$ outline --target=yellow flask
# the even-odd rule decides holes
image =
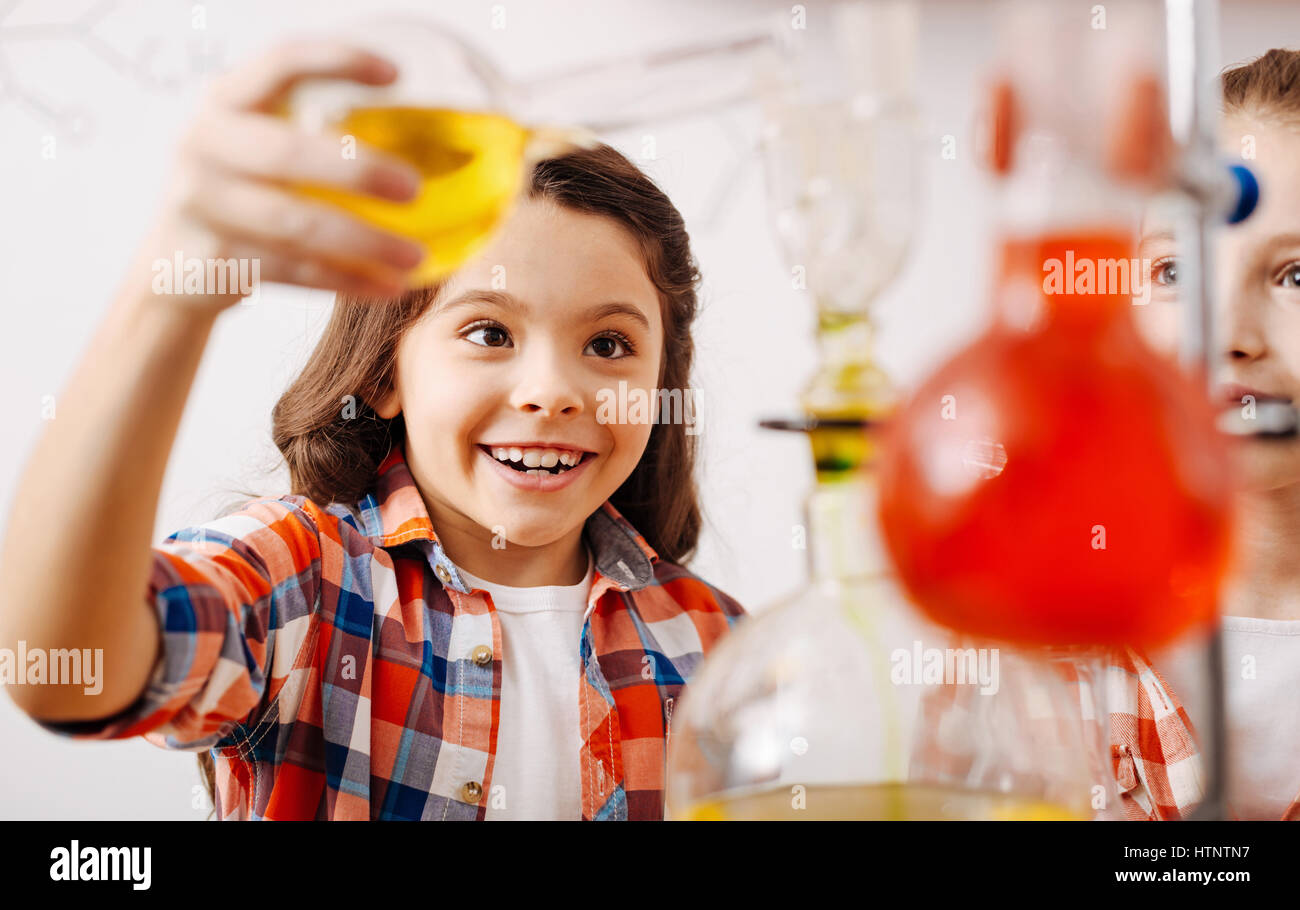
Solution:
[[[418,169],[422,177],[418,196],[404,203],[312,185],[299,185],[300,192],[344,208],[379,228],[411,238],[426,247],[426,257],[411,274],[414,285],[425,285],[441,280],[482,249],[505,218],[524,181],[538,161],[572,149],[592,146],[595,140],[582,129],[528,128],[501,114],[483,111],[392,106],[353,108],[334,126],[340,133],[404,159]]]

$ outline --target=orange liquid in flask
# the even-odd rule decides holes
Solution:
[[[884,537],[909,595],[931,618],[950,627],[1019,643],[1156,646],[1212,619],[1230,548],[1228,453],[1203,390],[1139,339],[1130,311],[1137,276],[1116,289],[1120,259],[1135,267],[1130,236],[1120,230],[1040,235],[1004,242],[997,294],[1002,312],[1039,311],[1029,331],[1000,323],[942,367],[921,387],[888,428],[880,469],[880,516]]]

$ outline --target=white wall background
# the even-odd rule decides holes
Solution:
[[[291,33],[325,30],[358,14],[355,3],[310,1],[209,0],[204,31],[192,29],[191,4],[150,0],[28,2],[0,8],[0,374],[8,416],[0,443],[0,517],[20,534],[23,516],[8,515],[18,475],[42,427],[41,399],[58,394],[107,306],[136,243],[149,222],[174,146],[208,75]],[[804,438],[757,429],[759,417],[790,414],[814,361],[811,312],[796,291],[767,228],[762,175],[749,149],[757,137],[754,111],[741,109],[656,130],[658,161],[640,162],[683,210],[705,278],[697,340],[705,425],[701,484],[708,523],[693,569],[755,611],[802,582],[804,554],[791,548],[791,532],[812,477]],[[914,383],[983,322],[983,180],[972,159],[973,95],[990,42],[984,3],[922,0],[917,84],[923,120],[922,227],[905,272],[880,302],[881,360],[902,385]],[[155,528],[155,538],[212,517],[234,488],[279,496],[288,486],[269,434],[271,406],[314,345],[328,315],[332,295],[271,285],[258,305],[228,310],[214,331],[173,450]],[[74,743],[45,733],[0,697],[0,819],[204,818],[208,805],[195,802],[198,777],[193,754],[166,752],[144,742]],[[457,27],[492,52],[505,72],[518,77],[663,42],[694,39],[790,4],[765,0],[505,0],[507,28],[490,28],[492,0],[366,3],[366,9],[415,10]],[[1300,47],[1300,5],[1287,2],[1229,2],[1223,16],[1224,61],[1234,62],[1276,46]],[[68,557],[94,542],[71,536],[113,533],[101,516],[68,516]],[[956,137],[956,160],[940,157],[942,136]],[[56,142],[53,160],[41,155],[48,136]],[[632,158],[640,147],[636,141],[617,143]],[[826,4],[806,2],[811,17]],[[730,177],[732,192],[717,203]]]

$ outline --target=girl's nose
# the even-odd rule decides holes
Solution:
[[[578,366],[564,363],[558,354],[540,352],[538,356],[523,359],[520,364],[520,377],[511,395],[511,406],[528,412],[550,417],[561,415],[571,416],[581,413],[584,408],[582,389],[574,377]]]
[[[1230,228],[1219,238],[1214,257],[1215,340],[1223,360],[1233,363],[1256,359],[1264,355],[1268,349],[1265,313],[1269,302],[1267,288],[1261,288],[1257,269],[1250,264],[1254,261],[1252,237],[1240,227]]]
[[[1257,293],[1241,289],[1236,289],[1223,296],[1227,299],[1220,313],[1220,338],[1224,357],[1231,361],[1238,361],[1258,359],[1267,351],[1268,345],[1262,319],[1261,308],[1264,302],[1258,298]]]

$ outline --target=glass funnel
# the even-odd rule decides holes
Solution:
[[[762,149],[770,217],[795,289],[806,293],[815,313],[818,366],[800,392],[800,406],[805,415],[817,415],[820,432],[811,436],[818,468],[859,463],[865,456],[861,421],[877,419],[891,410],[896,396],[888,378],[871,357],[874,343],[873,306],[881,291],[898,275],[911,244],[918,209],[920,152],[916,112],[911,92],[917,24],[916,5],[898,0],[835,5],[805,30],[788,30],[760,94],[763,114]]]

